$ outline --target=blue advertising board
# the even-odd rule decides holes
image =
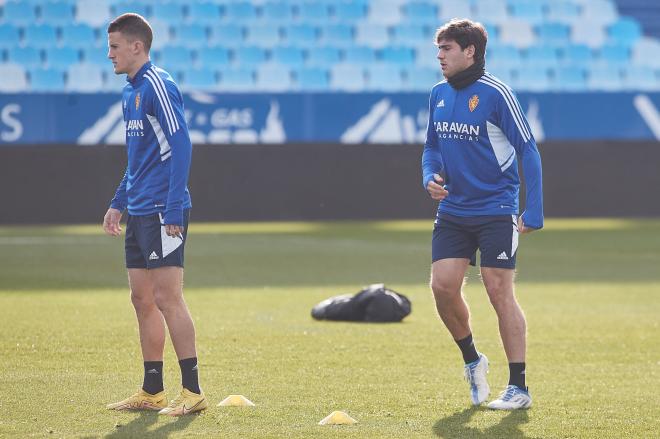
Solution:
[[[423,93],[333,93],[231,94],[194,92],[184,94],[186,113],[193,144],[266,143],[303,143],[322,142],[356,144],[366,143],[419,144],[424,142],[428,113],[428,95]],[[647,140],[660,139],[660,93],[522,93],[518,96],[537,140]],[[120,95],[111,93],[89,94],[54,93],[50,94],[0,94],[0,145],[31,144],[124,144],[124,133]]]

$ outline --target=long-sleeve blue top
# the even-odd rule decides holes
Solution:
[[[128,83],[123,90],[122,102],[124,119],[126,126],[126,139],[128,158],[128,163],[125,174],[109,206],[123,211],[126,207],[131,215],[147,215],[155,213],[163,213],[163,224],[183,225],[183,210],[191,207],[191,200],[187,185],[192,153],[192,147],[185,119],[182,95],[169,73],[147,62]]]
[[[519,187],[518,158],[521,162],[526,184],[526,197],[525,210],[522,214],[524,225],[537,229],[543,228],[543,204],[541,159],[529,125],[517,99],[509,87],[488,72],[466,88],[454,89],[445,81],[436,84],[430,94],[428,127],[422,159],[423,186],[425,190],[434,173],[444,175],[448,196],[439,203],[438,216],[442,212],[461,217],[519,214]]]

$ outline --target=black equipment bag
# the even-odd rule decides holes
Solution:
[[[314,319],[321,320],[360,321],[369,322],[399,322],[411,312],[411,302],[407,297],[388,288],[381,284],[371,284],[352,297],[350,294],[335,296],[327,299],[314,306],[311,313]]]

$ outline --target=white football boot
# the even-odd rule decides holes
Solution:
[[[489,369],[489,365],[487,357],[483,354],[479,353],[479,359],[465,365],[464,368],[465,379],[470,384],[471,398],[473,405],[479,405],[485,401],[489,395],[490,391],[486,376]]]
[[[494,400],[487,405],[488,408],[496,410],[509,410],[526,409],[532,406],[532,399],[529,393],[528,389],[523,389],[514,385],[508,385],[496,400]]]

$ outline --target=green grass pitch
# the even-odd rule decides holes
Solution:
[[[549,220],[544,231],[520,238],[517,293],[528,319],[528,381],[535,405],[528,411],[505,413],[470,407],[459,351],[436,316],[428,286],[431,221],[308,223],[222,224],[192,223],[186,253],[186,298],[196,323],[202,385],[212,405],[202,415],[170,420],[151,413],[118,413],[105,410],[105,404],[127,396],[141,385],[141,363],[136,327],[123,266],[123,238],[104,237],[99,226],[0,227],[0,437],[158,438],[163,437],[332,438],[652,438],[660,432],[660,220]],[[353,292],[372,282],[382,282],[411,298],[414,312],[400,324],[360,324],[312,321],[309,313],[312,306],[328,296]],[[474,269],[465,290],[473,315],[473,328],[478,347],[491,358],[490,384],[495,394],[506,384],[508,370],[497,331],[496,318]],[[169,341],[165,356],[166,389],[172,398],[179,390],[179,368]],[[343,410],[360,422],[351,426],[319,426],[317,422],[334,410]],[[252,408],[216,407],[228,394],[243,394],[257,405]]]

